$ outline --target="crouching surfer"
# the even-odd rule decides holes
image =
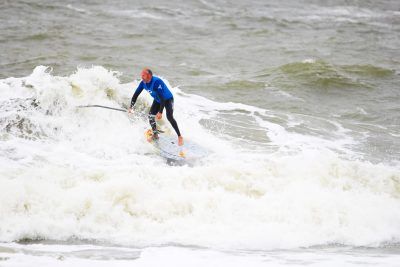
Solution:
[[[165,107],[167,118],[173,128],[178,136],[178,145],[181,146],[183,145],[183,138],[179,130],[178,125],[176,121],[173,116],[173,111],[174,101],[173,96],[171,92],[164,82],[159,78],[153,75],[152,71],[148,68],[142,69],[141,75],[142,81],[141,81],[132,97],[130,107],[127,112],[132,113],[134,106],[139,95],[144,89],[154,98],[153,102],[149,112],[149,119],[150,125],[152,129],[153,135],[153,139],[158,139],[158,133],[155,117],[159,120],[162,118],[162,114]]]

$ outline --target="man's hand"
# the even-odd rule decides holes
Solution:
[[[128,112],[129,114],[133,113],[133,109],[132,108],[128,108]]]
[[[156,117],[159,121],[162,117],[162,113],[159,112],[156,114]]]

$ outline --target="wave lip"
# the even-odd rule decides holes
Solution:
[[[383,78],[395,74],[394,70],[381,67],[368,64],[363,64],[365,65],[350,65],[342,66],[342,69],[348,72],[349,73],[353,73],[361,76],[370,77]]]
[[[289,85],[291,80],[296,84],[300,84],[304,86],[316,89],[351,89],[364,88],[368,89],[372,88],[372,84],[365,80],[365,78],[373,79],[378,78],[384,78],[394,74],[393,70],[388,69],[371,65],[333,65],[321,60],[308,59],[301,62],[296,62],[283,65],[276,69],[275,72],[278,76],[275,80],[279,81],[284,85]],[[280,77],[279,78],[279,73],[284,76]]]

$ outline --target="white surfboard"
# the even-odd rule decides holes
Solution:
[[[187,163],[189,163],[202,158],[207,155],[207,151],[197,144],[186,139],[183,146],[179,146],[177,136],[174,136],[166,134],[159,134],[159,138],[155,140],[152,137],[152,130],[147,130],[145,133],[146,140],[153,145],[160,156],[167,160],[167,162],[181,165]]]

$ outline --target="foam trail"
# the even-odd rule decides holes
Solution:
[[[346,159],[336,152],[333,141],[291,133],[283,126],[267,119],[266,110],[236,103],[218,103],[199,96],[186,94],[178,88],[172,89],[176,97],[176,117],[187,138],[202,143],[211,153],[196,166],[171,167],[155,154],[144,140],[143,132],[148,126],[146,121],[123,113],[100,109],[77,109],[75,106],[93,104],[125,108],[137,83],[121,84],[118,78],[119,74],[100,67],[82,68],[67,77],[54,76],[46,67],[37,67],[29,77],[0,79],[1,96],[0,169],[0,241],[7,242],[28,239],[68,240],[72,238],[104,241],[108,243],[140,246],[176,243],[186,245],[252,249],[283,248],[332,244],[341,244],[355,246],[377,246],[400,241],[399,167]],[[252,118],[277,149],[269,152],[252,151],[245,143],[243,147],[236,145],[229,131],[218,134],[200,124],[202,120],[222,115],[222,111],[243,113]],[[346,136],[346,130],[339,128],[337,148],[353,141]],[[151,100],[143,93],[137,105],[138,112],[146,111]],[[281,148],[295,146],[296,150]]]

